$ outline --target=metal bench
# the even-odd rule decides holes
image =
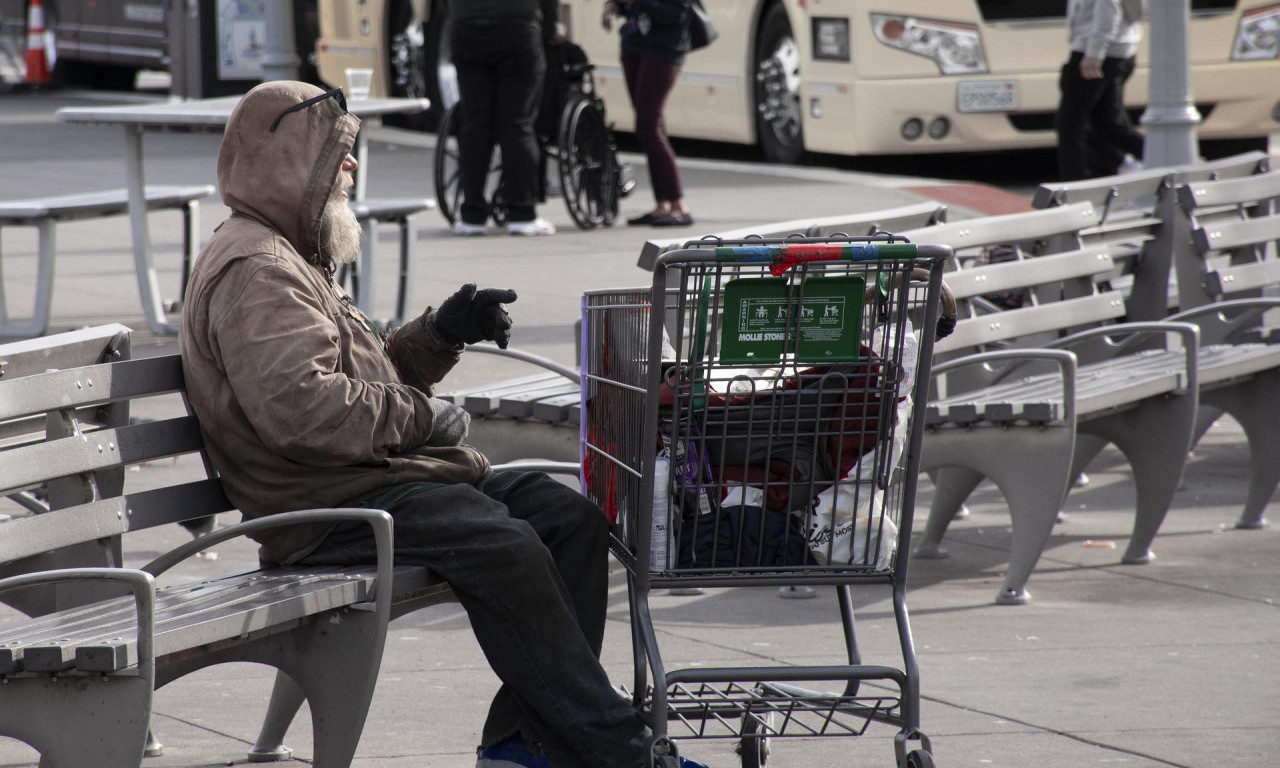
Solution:
[[[1112,244],[1113,252],[1137,252],[1127,304],[1128,319],[1167,319],[1195,323],[1201,330],[1200,406],[1192,447],[1224,412],[1232,416],[1247,433],[1251,465],[1249,487],[1237,527],[1256,528],[1265,525],[1263,514],[1280,478],[1280,439],[1268,426],[1276,422],[1277,391],[1270,350],[1250,346],[1259,342],[1275,342],[1274,321],[1267,323],[1267,314],[1277,309],[1276,299],[1262,297],[1262,292],[1280,285],[1274,242],[1280,237],[1280,172],[1269,170],[1269,156],[1254,152],[1210,162],[1145,173],[1040,187],[1035,202],[1040,208],[1082,199],[1106,208],[1099,224],[1081,233],[1085,242]]]
[[[38,258],[34,310],[29,318],[15,320],[9,317],[2,290],[0,290],[0,337],[30,337],[43,335],[47,330],[51,305],[56,255],[55,225],[61,222],[128,214],[128,193],[124,188],[104,191],[16,201],[0,202],[0,226],[32,226],[38,229]],[[180,210],[183,215],[183,288],[188,265],[195,258],[199,237],[198,200],[215,193],[211,185],[148,186],[145,191],[147,211]],[[155,272],[150,266],[136,265],[140,290],[144,303],[154,300],[155,306],[159,306]]]
[[[407,612],[453,598],[449,588],[423,568],[393,567],[390,555],[391,518],[380,510],[318,510],[284,514],[219,529],[165,553],[141,569],[121,568],[122,536],[155,526],[191,520],[232,510],[216,477],[178,478],[170,484],[135,490],[125,482],[126,467],[164,457],[204,453],[198,425],[191,414],[132,424],[128,405],[137,398],[183,393],[183,374],[179,355],[130,360],[128,328],[113,326],[0,347],[0,492],[31,512],[0,522],[0,560],[7,576],[0,583],[4,599],[32,617],[0,626],[0,734],[22,739],[40,752],[44,766],[138,766],[146,746],[153,690],[196,670],[226,661],[254,661],[277,667],[282,673],[252,759],[287,757],[279,742],[305,696],[314,722],[316,766],[348,766],[360,737],[378,670],[388,620]],[[377,566],[345,568],[282,567],[235,572],[197,582],[156,587],[155,576],[219,542],[270,526],[337,518],[364,520],[376,529],[380,554]]]
[[[934,476],[935,494],[916,554],[942,557],[941,539],[959,507],[984,477],[993,480],[1008,502],[1013,525],[1010,564],[996,602],[1014,604],[1030,599],[1024,585],[1048,540],[1071,480],[1110,441],[1131,461],[1136,494],[1135,524],[1125,562],[1142,562],[1173,497],[1192,437],[1199,379],[1197,329],[1192,324],[1118,323],[1125,311],[1122,294],[1105,283],[1116,267],[1107,245],[1084,245],[1080,232],[1097,224],[1098,214],[1088,202],[1041,211],[971,219],[900,233],[915,242],[949,244],[955,251],[954,269],[945,277],[958,302],[959,320],[955,332],[935,345],[933,396],[928,406],[922,468]],[[1011,245],[1017,260],[980,265],[974,257],[983,247]],[[1025,299],[1020,308],[1002,308],[987,297],[998,291],[1017,293]]]
[[[1269,167],[1269,156],[1261,152],[1251,152],[1213,161],[1080,181],[1039,185],[1032,200],[1036,209],[1089,201],[1100,213],[1098,223],[1081,233],[1085,243],[1106,242],[1112,244],[1112,255],[1118,265],[1113,282],[1126,296],[1127,317],[1131,320],[1160,320],[1179,306],[1190,307],[1181,296],[1175,268],[1187,252],[1188,230],[1178,209],[1176,190],[1182,184],[1209,180],[1239,178],[1265,172]]]
[[[1204,344],[1234,350],[1231,355],[1242,358],[1249,349],[1256,356],[1279,346],[1274,319],[1280,304],[1276,291],[1280,284],[1280,170],[1240,178],[1186,183],[1176,188],[1179,206],[1190,247],[1178,251],[1176,264],[1184,310],[1171,317],[1199,324]],[[1274,427],[1280,420],[1280,376],[1274,370],[1262,370],[1209,391],[1202,390],[1202,411],[1196,439],[1224,412],[1231,415],[1245,432],[1250,450],[1251,468],[1248,495],[1236,527],[1259,528],[1265,526],[1264,511],[1280,481],[1280,435]]]

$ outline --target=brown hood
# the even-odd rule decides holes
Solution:
[[[306,259],[317,263],[321,216],[344,159],[354,146],[361,121],[344,111],[336,99],[330,98],[282,117],[273,133],[271,125],[287,108],[324,93],[319,87],[300,82],[276,81],[256,86],[240,102],[230,117],[218,159],[218,178],[224,204],[236,212],[249,216],[282,233]]]

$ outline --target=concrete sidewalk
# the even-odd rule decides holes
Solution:
[[[1074,490],[1029,586],[1034,601],[1018,608],[993,605],[1010,545],[1008,509],[992,486],[982,485],[948,535],[949,560],[911,560],[907,601],[921,670],[922,728],[931,737],[937,764],[948,768],[1074,768],[1091,765],[1271,768],[1280,754],[1280,623],[1280,542],[1274,529],[1242,532],[1231,527],[1245,495],[1247,450],[1239,427],[1225,419],[1199,445],[1154,547],[1160,559],[1147,566],[1118,565],[1133,518],[1133,492],[1127,464],[1114,450],[1105,450],[1088,470],[1090,484]],[[648,283],[634,262],[650,228],[575,230],[558,198],[540,210],[563,230],[553,238],[453,238],[437,213],[417,220],[417,270],[409,305],[437,303],[465,281],[516,288],[514,345],[569,364],[575,363],[572,329],[584,289]],[[462,610],[450,604],[413,614],[393,623],[371,715],[355,763],[356,768],[468,767],[496,679],[476,646]],[[665,659],[670,665],[781,665],[841,661],[838,605],[826,589],[810,600],[782,600],[774,589],[714,589],[694,596],[655,595],[653,606]],[[689,235],[779,220],[881,209],[935,197],[976,207],[1009,199],[957,191],[955,183],[807,168],[785,168],[707,161],[681,161],[687,195],[698,222]],[[0,96],[0,199],[124,185],[119,129],[61,126],[51,116],[57,106],[85,103],[79,94],[51,93]],[[150,768],[240,765],[258,730],[273,672],[253,665],[226,665],[187,677],[159,691],[153,723],[166,754],[143,762]],[[119,321],[138,329],[134,352],[141,355],[177,349],[174,339],[147,333],[137,295],[125,218],[60,226],[53,330]],[[892,766],[894,728],[873,725],[862,738],[774,739],[771,766]],[[430,137],[387,131],[374,147],[370,193],[387,196],[430,195]],[[166,134],[145,139],[149,180],[156,183],[213,183],[217,136]],[[869,589],[855,597],[864,662],[901,666],[889,595]],[[615,683],[631,685],[631,657],[625,580],[615,566],[604,661]],[[28,309],[34,270],[34,238],[22,230],[4,231],[4,286],[12,312]],[[152,232],[165,296],[177,296],[179,231],[174,216],[154,216]],[[490,356],[472,354],[449,382],[459,387],[527,372]],[[254,548],[238,542],[184,566],[183,575],[211,574],[253,563]],[[130,564],[139,565],[187,536],[173,526],[127,542]],[[684,741],[681,750],[714,768],[739,764],[730,741]],[[199,461],[187,458],[139,467],[128,482],[143,485],[159,473],[200,473]],[[35,754],[22,744],[0,740],[0,768],[36,765]],[[309,760],[311,732],[305,709],[287,739],[300,760]],[[651,203],[641,158],[628,156],[642,182],[623,215],[635,215]],[[390,312],[392,267],[389,257],[379,271],[378,309]],[[227,212],[213,200],[201,208],[204,238]],[[920,516],[927,510],[931,488],[920,479]],[[161,399],[146,408],[170,409],[178,404]]]

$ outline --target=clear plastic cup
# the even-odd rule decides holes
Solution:
[[[369,98],[372,76],[372,69],[364,68],[346,68],[345,72],[347,81],[348,98],[352,100],[362,100]]]

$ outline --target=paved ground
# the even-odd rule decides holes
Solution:
[[[1160,558],[1146,567],[1117,564],[1132,520],[1132,485],[1123,458],[1108,449],[1089,467],[1090,484],[1074,491],[1029,587],[1035,599],[1021,608],[993,605],[1010,542],[1007,509],[994,489],[983,485],[949,535],[950,560],[912,561],[907,602],[921,670],[922,720],[940,766],[1072,768],[1093,765],[1270,768],[1280,753],[1280,612],[1280,540],[1274,530],[1238,531],[1231,526],[1244,495],[1246,449],[1238,426],[1225,421],[1212,429],[1188,464],[1183,484],[1154,547]],[[576,231],[558,200],[542,210],[565,231],[553,238],[455,240],[434,213],[419,220],[412,305],[426,305],[470,280],[518,289],[516,345],[572,364],[572,326],[583,289],[645,283],[647,275],[633,266],[646,230]],[[472,640],[465,615],[452,604],[405,617],[393,625],[371,716],[354,766],[362,768],[469,766],[485,706],[497,683]],[[739,663],[770,666],[838,660],[839,630],[836,602],[824,591],[811,600],[782,600],[773,589],[722,589],[691,596],[657,595],[652,603],[666,660],[676,665]],[[745,227],[755,222],[885,208],[933,195],[977,208],[1011,201],[928,179],[692,161],[681,164],[700,232]],[[84,103],[74,94],[0,96],[0,198],[124,184],[120,138],[114,129],[62,126],[50,118],[55,106]],[[260,722],[272,674],[252,665],[227,665],[184,678],[158,693],[154,726],[167,749],[144,765],[156,768],[241,764]],[[143,330],[124,219],[60,227],[54,330],[117,320]],[[874,725],[863,738],[775,740],[771,765],[891,766],[893,729]],[[156,182],[212,182],[217,137],[171,133],[147,139],[148,174]],[[383,133],[409,145],[376,144],[370,185],[372,194],[429,195],[430,156],[422,137]],[[901,666],[888,595],[870,591],[855,596],[864,660]],[[4,232],[4,286],[12,312],[28,309],[35,261],[29,232]],[[604,663],[618,684],[631,678],[626,593],[621,571],[615,568]],[[178,230],[174,215],[152,217],[165,295],[176,295]],[[141,563],[185,537],[177,527],[143,535],[128,544],[131,562]],[[455,373],[459,386],[513,375],[506,364],[476,354]],[[184,565],[187,576],[251,564],[251,547],[227,544],[214,559]],[[687,741],[681,749],[714,767],[737,764],[730,742]],[[163,473],[197,473],[195,459],[141,466],[128,482],[144,485]],[[0,767],[36,765],[35,753],[17,742],[0,740]],[[300,761],[311,756],[309,723],[303,717],[289,735]],[[139,331],[138,353],[174,350],[174,341]],[[214,202],[202,207],[205,237],[226,211]],[[648,204],[643,168],[640,189],[623,210],[633,216]],[[393,298],[382,290],[378,305],[388,312]],[[162,400],[147,407],[158,411],[178,406]],[[921,480],[924,507],[931,489]],[[378,275],[389,286],[390,266]]]

